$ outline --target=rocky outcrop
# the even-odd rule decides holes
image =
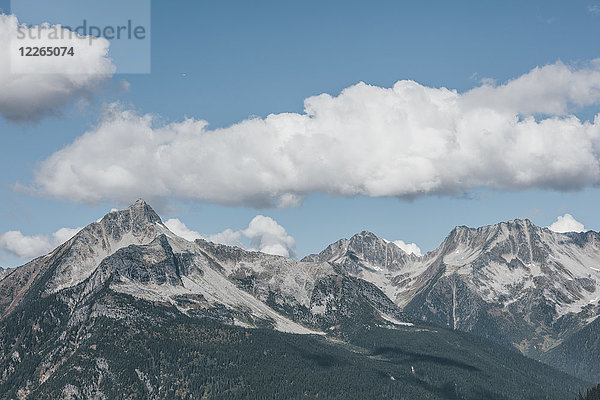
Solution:
[[[595,232],[577,233],[558,233],[534,225],[528,220],[516,220],[478,228],[458,227],[451,232],[437,249],[421,257],[407,255],[394,245],[366,231],[333,244],[319,254],[308,256],[306,260],[328,261],[342,268],[349,274],[366,280],[376,285],[407,313],[417,318],[454,329],[472,332],[508,346],[516,348],[528,355],[539,357],[588,324],[590,320],[600,313],[600,234]]]

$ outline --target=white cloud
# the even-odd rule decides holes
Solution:
[[[176,218],[172,219],[169,219],[163,223],[168,229],[176,235],[181,237],[189,241],[193,241],[197,239],[202,239],[205,237],[199,233],[188,228],[183,222]]]
[[[204,239],[216,243],[239,247],[259,251],[264,253],[289,257],[294,256],[295,241],[293,237],[287,234],[286,230],[273,219],[262,215],[257,215],[250,222],[246,229],[235,231],[228,229],[218,234],[205,235],[190,229],[179,219],[169,219],[164,224],[175,234],[187,240]],[[249,241],[249,246],[245,245],[242,239]]]
[[[600,15],[600,6],[595,4],[596,5],[592,5],[588,6],[588,12],[595,15]]]
[[[33,258],[46,253],[51,249],[50,239],[47,237],[42,235],[26,236],[19,231],[8,231],[0,236],[0,248],[13,254],[21,258]]]
[[[292,236],[288,235],[285,229],[274,220],[272,218],[260,215],[256,215],[250,223],[247,229],[240,232],[251,241],[252,246],[260,251],[265,253],[289,257],[294,255],[295,240]]]
[[[73,237],[78,232],[83,228],[62,228],[50,235],[34,235],[28,236],[19,231],[10,231],[0,234],[0,249],[6,251],[23,259],[31,259],[48,253],[55,248]]]
[[[568,112],[576,108],[600,103],[600,61],[596,60],[578,68],[569,67],[560,62],[542,67],[501,85],[496,85],[487,80],[480,86],[463,94],[444,88],[427,87],[412,81],[399,81],[390,89],[360,83],[344,90],[336,97],[325,94],[305,99],[305,113],[272,114],[263,119],[253,118],[225,128],[210,130],[206,121],[189,119],[167,125],[158,124],[155,117],[111,106],[95,128],[43,161],[35,173],[35,189],[38,193],[83,202],[113,201],[126,202],[139,197],[162,199],[174,198],[234,205],[287,207],[299,204],[306,195],[317,192],[338,196],[365,196],[411,198],[423,195],[455,195],[480,187],[508,190],[535,188],[559,190],[579,189],[600,184],[600,114],[592,121],[582,121]]]
[[[226,229],[225,231],[215,234],[208,235],[205,239],[210,241],[216,243],[244,248],[247,247],[242,243],[241,239],[242,231],[234,231],[230,229]]]
[[[404,241],[400,240],[396,240],[391,242],[408,254],[413,254],[417,256],[422,256],[421,249],[414,243],[405,243]]]
[[[585,232],[585,228],[583,224],[578,221],[570,214],[567,213],[562,216],[558,216],[557,220],[548,227],[550,230],[561,233],[568,232]]]
[[[76,227],[78,228],[62,228],[52,234],[52,239],[53,243],[57,246],[67,241],[77,234],[82,228],[80,227]]]
[[[101,81],[111,76],[116,69],[108,56],[109,42],[102,38],[90,40],[69,32],[58,25],[47,25],[27,27],[20,25],[15,15],[0,14],[0,88],[0,115],[7,119],[15,122],[30,121],[36,122],[47,116],[59,114],[62,108],[76,100],[88,100]],[[74,56],[30,57],[21,57],[19,47],[74,47]]]

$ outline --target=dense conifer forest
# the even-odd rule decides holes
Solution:
[[[22,308],[0,323],[1,370],[0,399],[14,399],[25,393],[36,399],[89,398],[101,394],[111,399],[289,399],[312,398],[337,399],[361,398],[378,399],[470,399],[474,400],[535,399],[569,399],[586,389],[589,385],[513,352],[474,336],[425,325],[416,329],[389,329],[365,326],[349,331],[345,340],[319,336],[286,334],[268,329],[248,329],[222,324],[209,319],[189,318],[167,305],[148,302],[108,290],[98,294],[93,303],[83,308],[89,315],[70,316],[64,304],[51,296]],[[114,315],[94,317],[93,309]]]

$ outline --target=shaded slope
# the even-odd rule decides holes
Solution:
[[[186,316],[170,305],[156,304],[112,291],[107,285],[72,310],[60,299],[68,293],[51,295],[15,312],[0,322],[0,391],[2,400],[24,395],[37,399],[72,398],[189,399],[204,396],[216,399],[304,398],[308,396],[331,399],[363,398],[474,399],[561,399],[573,397],[586,385],[532,360],[465,334],[427,327],[416,329],[389,329],[375,328],[354,332],[348,344],[318,336],[292,335],[266,329],[248,329],[217,323],[212,320]]]
[[[600,318],[596,320],[572,335],[558,346],[542,356],[543,361],[575,376],[581,377],[592,382],[600,382]]]

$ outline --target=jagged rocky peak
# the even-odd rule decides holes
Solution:
[[[111,212],[107,214],[99,221],[86,226],[69,241],[53,252],[49,260],[50,264],[55,256],[61,257],[60,262],[56,264],[52,279],[46,284],[48,292],[55,292],[64,288],[73,286],[86,279],[90,275],[103,259],[120,249],[132,244],[143,245],[151,242],[160,235],[169,233],[156,212],[143,200],[139,199],[126,209]]]
[[[147,243],[155,238],[159,234],[166,233],[167,229],[163,224],[161,219],[157,213],[142,199],[140,199],[125,209],[112,211],[107,214],[100,220],[85,227],[76,237],[89,235],[102,240],[102,247],[109,247],[124,240],[130,242],[126,244],[140,244],[139,239]]]
[[[411,260],[416,259],[416,256],[408,254],[393,243],[380,237],[369,231],[363,231],[347,239],[342,239],[328,246],[325,250],[318,254],[313,254],[306,257],[301,261],[324,262],[333,262],[344,267],[349,273],[358,273],[362,268],[373,269],[384,269],[395,270],[400,268]]]
[[[117,234],[120,231],[127,230],[125,231],[139,232],[144,230],[150,224],[162,224],[162,220],[158,215],[143,199],[139,199],[129,207],[125,209],[111,212],[104,216],[100,222],[104,227]]]
[[[365,230],[363,230],[363,231],[359,233],[352,236],[349,240],[350,244],[357,243],[362,243],[360,244],[369,243],[387,243],[387,241],[373,233],[369,231]]]
[[[598,296],[600,285],[600,250],[596,233],[559,233],[534,225],[531,221],[518,219],[477,228],[461,226],[454,229],[434,253],[436,258],[429,265],[442,268],[429,269],[439,274],[426,274],[416,270],[418,277],[409,283],[407,293],[422,292],[424,296],[414,296],[405,308],[421,318],[462,330],[471,331],[516,348],[527,354],[536,354],[560,343],[562,336],[585,325],[598,306]]]
[[[543,231],[552,236],[553,232],[535,225],[528,219],[516,219],[510,221],[474,228],[459,226],[453,229],[443,242],[439,249],[443,253],[448,254],[453,252],[460,253],[470,250],[506,256],[514,256],[525,262],[541,261],[547,251],[547,246],[542,237]]]
[[[92,243],[98,240],[101,247],[111,252],[115,251],[123,245],[148,243],[159,235],[168,231],[158,214],[142,199],[139,199],[129,207],[121,210],[112,211],[105,215],[100,221],[91,224],[86,227],[75,236],[75,242],[83,242],[91,244],[87,239],[92,239]],[[111,248],[115,246],[116,244],[117,248]]]
[[[502,237],[507,238],[510,236],[517,236],[523,234],[530,234],[540,229],[527,219],[522,220],[518,219],[509,221],[497,223],[498,224],[482,226],[477,228],[471,228],[463,225],[455,227],[446,238],[456,242],[461,242],[467,244],[473,242],[475,244],[479,244],[483,241],[487,241]]]
[[[165,284],[182,286],[181,278],[181,274],[186,272],[186,254],[175,254],[166,235],[161,234],[148,244],[144,245],[131,245],[120,249],[110,256],[103,260],[95,274],[100,274],[105,276],[116,275],[116,278],[124,278],[128,281],[133,281],[145,284],[156,284],[160,285]]]
[[[361,255],[366,259],[376,261],[383,255],[385,260],[385,254],[390,253],[395,257],[408,255],[404,251],[394,244],[368,231],[362,231],[362,232],[351,237],[348,244],[348,248]]]

